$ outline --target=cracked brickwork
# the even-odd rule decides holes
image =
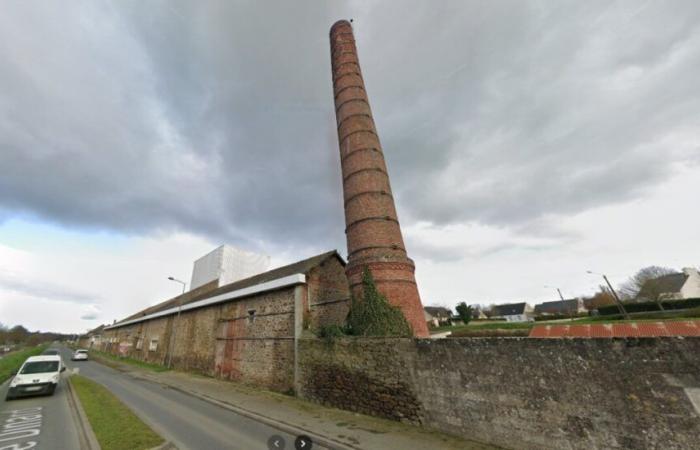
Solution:
[[[362,292],[361,280],[363,268],[368,267],[372,271],[378,290],[386,296],[390,303],[401,308],[416,336],[427,336],[428,332],[414,274],[415,268],[414,263],[407,255],[393,198],[386,165],[362,78],[352,27],[348,21],[338,21],[332,27],[330,33],[333,86],[342,170],[348,256],[346,272],[352,293],[359,296]]]

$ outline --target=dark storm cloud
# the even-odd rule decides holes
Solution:
[[[334,123],[327,32],[337,18],[354,17],[361,62],[404,224],[419,220],[439,224],[474,222],[527,229],[527,223],[638,197],[672,175],[674,165],[697,157],[697,128],[700,118],[700,91],[696,76],[700,67],[699,7],[696,2],[678,3],[673,9],[664,4],[546,3],[385,2],[380,5],[331,6],[316,2],[266,4],[259,2],[163,2],[104,4],[84,3],[72,10],[50,5],[15,1],[0,18],[0,212],[35,216],[64,225],[140,234],[180,229],[251,248],[344,247],[339,167]]]

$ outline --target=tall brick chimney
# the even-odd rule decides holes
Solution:
[[[364,267],[369,267],[374,277],[378,290],[385,295],[391,304],[400,307],[411,326],[415,335],[425,337],[428,332],[414,274],[415,267],[413,262],[407,255],[394,203],[386,165],[362,78],[352,27],[348,21],[342,20],[335,23],[330,30],[332,71],[339,144],[342,169],[348,255],[346,272],[352,292],[356,295],[362,295],[361,279]]]

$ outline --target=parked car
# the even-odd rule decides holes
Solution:
[[[24,396],[46,394],[51,395],[53,394],[60,379],[60,374],[66,369],[59,355],[42,355],[38,356],[29,357],[15,374],[11,382],[6,396],[6,400],[11,400],[17,397]]]
[[[60,355],[60,354],[59,350],[55,349],[47,349],[42,352],[42,355]]]
[[[71,358],[71,360],[76,361],[82,360],[83,361],[87,361],[88,359],[88,350],[84,349],[77,349],[73,354]]]

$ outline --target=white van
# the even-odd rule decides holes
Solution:
[[[47,394],[52,396],[60,379],[60,373],[66,370],[60,355],[43,355],[29,357],[17,372],[11,382],[7,393],[6,400],[10,400],[21,396]]]

